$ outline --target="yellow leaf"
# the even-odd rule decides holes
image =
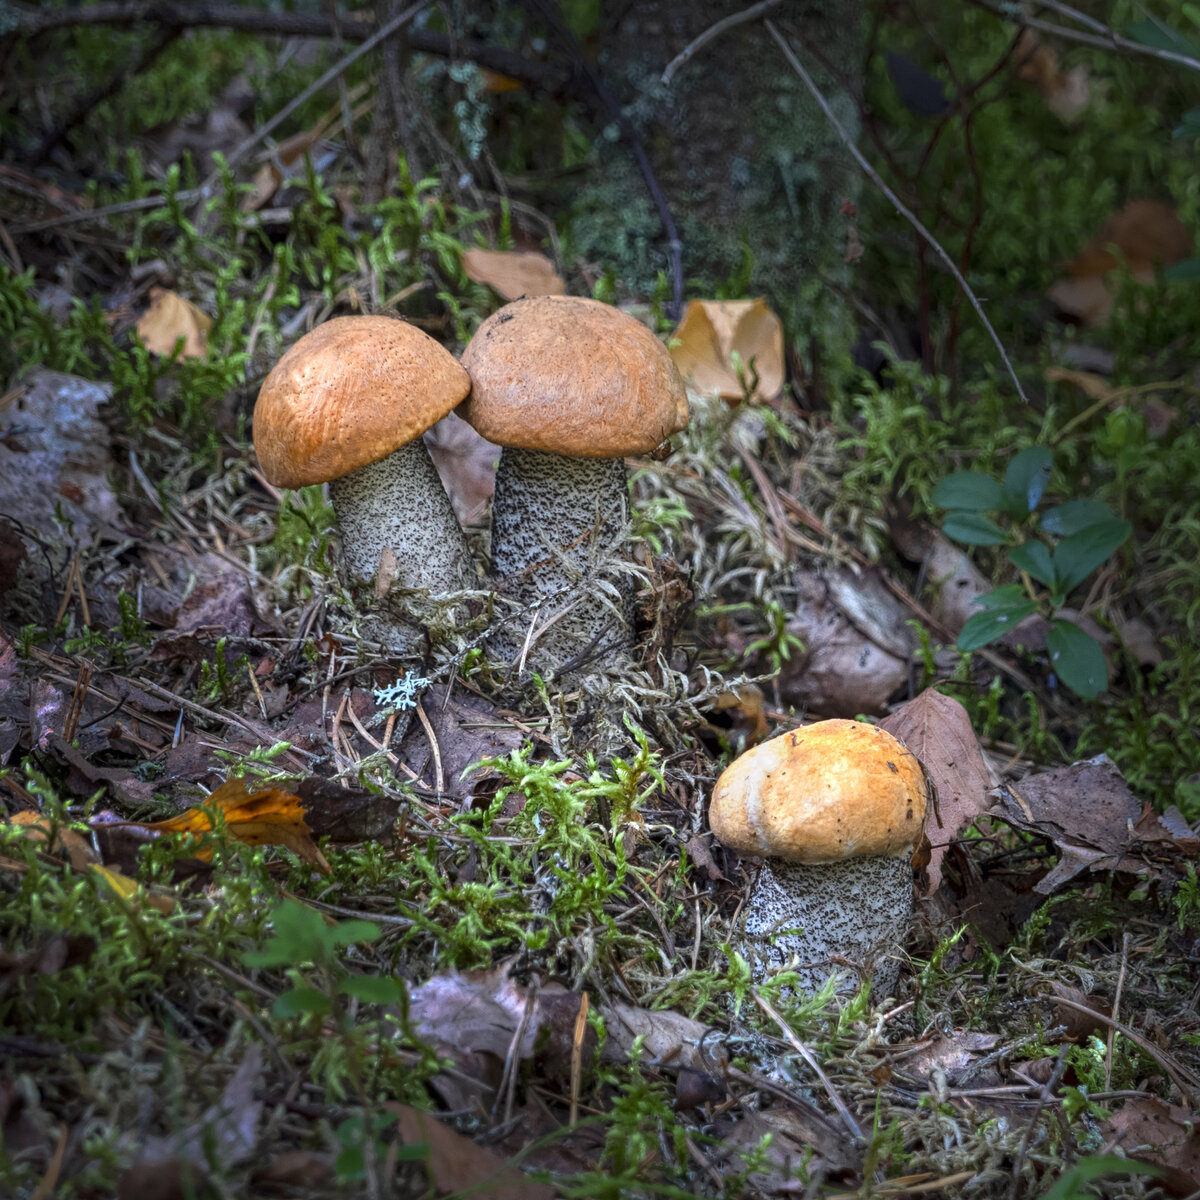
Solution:
[[[736,365],[740,361],[744,381],[748,387],[757,371],[757,382],[749,398],[759,402],[775,398],[782,389],[784,381],[784,349],[782,324],[762,298],[754,300],[732,301],[695,300],[690,303],[671,341],[671,354],[682,376],[695,391],[702,394],[715,394],[732,403],[740,402],[745,394]]]
[[[90,870],[100,877],[114,892],[124,900],[135,905],[144,903],[166,916],[175,909],[175,900],[170,896],[152,892],[142,887],[138,882],[119,872],[105,867],[97,863],[91,863]]]
[[[513,300],[523,296],[562,295],[566,292],[565,282],[557,273],[551,260],[541,253],[530,251],[499,251],[473,247],[463,253],[463,268],[471,280],[491,286],[506,300]]]
[[[129,823],[152,832],[175,834],[204,834],[214,828],[207,808],[215,808],[222,815],[227,832],[231,837],[250,845],[281,845],[328,874],[331,869],[313,839],[304,818],[304,806],[297,796],[281,789],[271,789],[249,793],[243,779],[232,777],[210,795],[204,808],[194,807],[166,820],[147,824]]]
[[[196,307],[173,292],[156,286],[150,290],[150,307],[137,323],[136,329],[147,350],[164,356],[172,354],[179,339],[183,339],[180,358],[203,358],[206,351],[208,333],[212,325],[212,319]]]

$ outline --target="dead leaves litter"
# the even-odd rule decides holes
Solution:
[[[331,868],[314,841],[305,819],[305,807],[298,796],[277,787],[250,793],[243,778],[231,778],[214,791],[202,806],[190,808],[174,817],[152,823],[124,822],[116,826],[139,828],[151,833],[204,835],[213,831],[215,813],[230,837],[249,845],[281,845],[328,874]],[[206,862],[211,852],[202,847],[196,855]]]
[[[179,358],[203,358],[207,350],[207,340],[213,319],[176,293],[160,287],[150,289],[150,306],[137,323],[137,332],[147,350],[163,356],[171,355],[182,339]]]
[[[694,300],[689,304],[670,342],[670,352],[681,375],[697,393],[718,395],[733,405],[742,401],[763,402],[774,398],[782,391],[785,375],[783,330],[778,317],[761,298],[753,300],[725,301]]]

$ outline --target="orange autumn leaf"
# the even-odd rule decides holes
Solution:
[[[96,858],[86,839],[76,831],[60,825],[55,830],[52,818],[35,810],[22,810],[10,817],[10,824],[22,829],[25,840],[45,844],[46,851],[51,854],[66,854],[74,870],[83,871]]]
[[[281,845],[328,874],[330,867],[313,840],[304,818],[305,809],[299,798],[290,792],[275,788],[251,793],[242,778],[231,778],[213,792],[202,807],[194,807],[166,820],[138,826],[152,832],[178,834],[202,834],[212,831],[213,825],[209,810],[214,809],[221,814],[226,829],[230,836],[248,845]]]

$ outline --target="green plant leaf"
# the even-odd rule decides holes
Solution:
[[[1034,446],[1021,451],[1012,459],[1006,471],[1003,489],[1005,508],[1016,515],[1023,516],[1035,509],[1048,485],[1052,468],[1052,454],[1044,447]]]
[[[1067,537],[1091,526],[1115,519],[1112,511],[1105,503],[1092,499],[1074,499],[1041,513],[1039,525],[1043,531],[1059,537]]]
[[[1043,1200],[1083,1200],[1094,1195],[1086,1185],[1097,1179],[1107,1176],[1132,1175],[1136,1174],[1158,1176],[1164,1172],[1155,1164],[1114,1156],[1083,1157],[1062,1174],[1051,1190],[1045,1193]]]
[[[955,511],[948,514],[942,529],[948,538],[970,545],[1000,545],[1008,541],[1008,537],[1003,530],[990,519],[977,512],[963,511]]]
[[[1056,581],[1056,577],[1049,548],[1040,541],[1032,540],[1010,549],[1009,557],[1013,564],[1049,587],[1053,587]]]
[[[1165,268],[1163,272],[1163,279],[1172,282],[1193,282],[1200,279],[1200,259],[1190,258],[1176,263]],[[1200,138],[1200,127],[1196,132],[1196,136]]]
[[[965,652],[977,649],[987,645],[1011,630],[1019,621],[1037,610],[1037,603],[1027,600],[1021,607],[995,609],[976,614],[969,618],[959,635],[956,645],[959,650]]]
[[[272,1007],[272,1014],[278,1018],[285,1018],[312,1013],[324,1015],[332,1011],[332,1002],[326,994],[314,988],[296,987],[282,994],[276,999]]]
[[[1053,563],[1057,581],[1064,594],[1070,591],[1102,564],[1130,536],[1131,526],[1124,520],[1114,518],[1099,524],[1092,525],[1064,539],[1053,552]]]
[[[1146,46],[1188,56],[1194,58],[1200,58],[1200,46],[1187,37],[1157,20],[1147,19],[1129,23],[1124,30],[1126,36]]]
[[[1092,699],[1108,686],[1107,665],[1101,648],[1094,638],[1066,620],[1059,619],[1052,623],[1047,635],[1047,644],[1053,669],[1064,685],[1085,699]]]
[[[331,927],[326,926],[326,934],[330,943],[338,947],[376,940],[381,934],[381,929],[375,922],[359,919],[349,919]]]
[[[362,975],[342,980],[338,989],[340,993],[356,997],[368,1003],[379,1004],[400,1004],[403,999],[403,991],[400,983],[394,976],[376,976]]]
[[[1180,124],[1173,130],[1173,138],[1177,139],[1196,138],[1200,137],[1200,109],[1191,109],[1184,113]]]
[[[979,596],[973,601],[974,605],[986,611],[1010,611],[1021,607],[1030,599],[1021,584],[1006,584]]]
[[[976,511],[989,511],[1001,508],[1004,503],[1004,489],[997,480],[978,472],[965,471],[955,473],[943,479],[935,486],[931,498],[933,504],[950,509]]]

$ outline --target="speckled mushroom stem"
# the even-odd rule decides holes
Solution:
[[[423,646],[423,627],[432,613],[412,591],[434,595],[468,589],[474,584],[469,548],[424,441],[419,437],[384,458],[329,482],[330,494],[341,532],[343,576],[348,585],[370,602],[370,615],[363,628],[370,638],[383,640],[394,653],[408,653]],[[382,558],[389,547],[395,555],[395,575],[387,596],[374,600]]]
[[[525,666],[546,676],[595,651],[604,664],[627,661],[632,645],[634,587],[628,574],[604,569],[603,562],[620,540],[630,519],[624,459],[585,459],[532,450],[504,448],[498,468],[493,506],[492,539],[493,571],[504,594],[525,606],[538,605],[520,617],[502,621],[490,640],[493,652],[513,662],[521,655],[532,620],[537,624]],[[615,593],[606,593],[598,585],[603,579]]]
[[[838,989],[840,995],[856,991],[864,977],[871,980],[873,997],[879,1000],[893,993],[898,979],[901,953],[908,933],[913,910],[913,875],[909,855],[856,858],[830,864],[812,865],[766,860],[744,913],[745,953],[757,982],[785,969],[798,970],[800,992],[817,992],[836,970],[846,976]]]

